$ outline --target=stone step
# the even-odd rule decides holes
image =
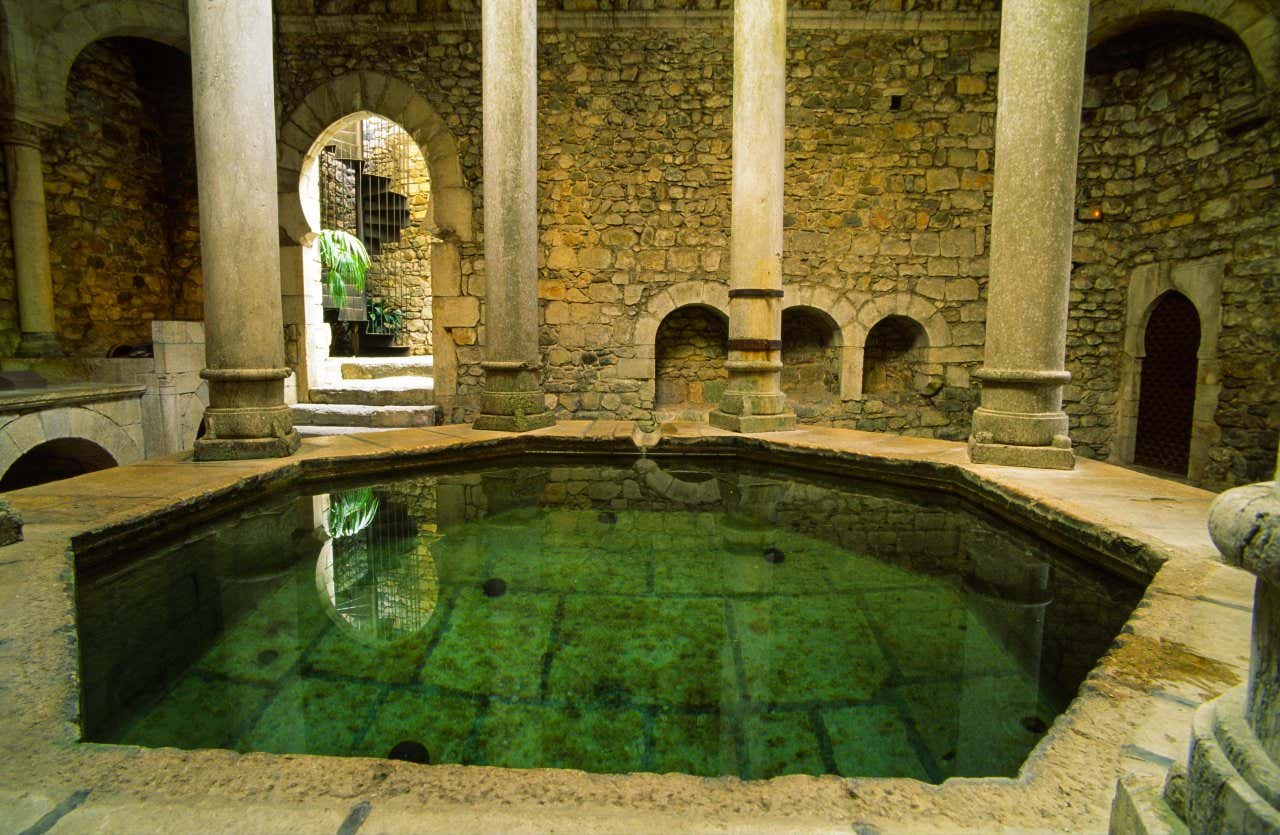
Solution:
[[[419,376],[400,376],[366,380],[343,380],[340,385],[309,389],[309,401],[314,404],[345,404],[375,406],[428,406],[434,401],[434,382],[432,378]]]
[[[349,435],[393,431],[402,427],[369,427],[347,426],[329,426],[295,425],[295,430],[303,437],[314,437],[338,435]]]
[[[291,409],[295,426],[369,428],[399,428],[432,426],[438,423],[438,407],[434,405],[395,405],[383,406],[348,404],[324,404],[310,403],[293,405]]]
[[[433,373],[433,356],[407,356],[405,357],[367,357],[342,360],[340,366],[341,377],[345,380],[355,380],[382,379],[403,376],[431,377]]]

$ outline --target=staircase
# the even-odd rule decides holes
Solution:
[[[407,196],[391,190],[392,180],[388,177],[366,173],[366,160],[342,158],[338,160],[357,174],[358,185],[356,194],[358,225],[358,235],[362,240],[371,257],[379,255],[384,243],[399,243],[400,233],[411,222]]]
[[[439,409],[435,404],[432,357],[410,357],[367,357],[333,358],[329,362],[336,372],[333,381],[310,389],[310,402],[291,406],[295,429],[303,436],[348,434],[437,425]]]

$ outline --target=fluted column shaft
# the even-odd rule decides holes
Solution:
[[[482,73],[485,285],[485,387],[476,428],[521,431],[548,425],[555,419],[545,406],[541,387],[538,336],[537,267],[537,43],[536,0],[482,0]]]
[[[205,417],[205,436],[196,442],[195,455],[199,460],[284,456],[296,451],[299,440],[283,397],[283,381],[289,372],[284,363],[276,167],[277,156],[273,78],[272,10],[270,0],[189,0],[189,11],[204,300],[207,368],[201,373],[210,383],[210,404]]]
[[[717,409],[708,418],[713,425],[734,431],[755,432],[793,428],[794,420],[780,387],[781,349],[783,210],[785,126],[786,0],[736,0],[734,7],[733,178],[732,188],[730,321],[729,325],[728,384]]]
[[[12,122],[2,127],[7,182],[8,186],[21,336],[16,354],[26,357],[61,356],[62,350],[56,335],[40,133],[34,126]]]
[[[974,413],[970,452],[974,462],[1068,469],[1075,465],[1068,435],[1068,419],[1062,408],[1062,387],[1071,377],[1064,369],[1078,145],[1089,0],[1006,0],[1002,7],[994,189],[984,367],[975,374],[982,383],[981,405]]]

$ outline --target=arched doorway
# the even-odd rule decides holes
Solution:
[[[13,463],[0,479],[0,492],[38,485],[116,466],[116,460],[102,447],[86,439],[69,437],[45,441],[30,449]]]
[[[1201,328],[1199,316],[1193,303],[1179,292],[1171,291],[1160,298],[1151,312],[1145,331],[1145,357],[1142,361],[1134,463],[1185,476],[1188,472]]]
[[[333,324],[330,356],[367,355],[431,356],[432,352],[431,305],[431,184],[427,163],[415,139],[401,125],[367,111],[344,117],[324,131],[313,147],[318,185],[318,213],[321,229],[343,231],[361,240],[371,260],[363,292],[349,292],[338,304],[326,288],[322,300],[326,320]]]

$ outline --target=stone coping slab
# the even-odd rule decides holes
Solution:
[[[146,384],[104,383],[82,383],[84,384],[51,385],[46,388],[19,390],[0,394],[0,414],[27,413],[53,408],[63,408],[109,401],[141,398],[146,391]]]
[[[627,421],[563,422],[525,435],[482,431],[459,425],[305,439],[299,453],[286,459],[195,463],[182,454],[7,493],[6,497],[26,521],[26,541],[0,549],[0,827],[6,831],[255,832],[493,832],[1104,831],[1118,778],[1155,777],[1185,753],[1193,707],[1244,680],[1247,672],[1253,576],[1219,563],[1204,526],[1212,493],[1089,460],[1066,472],[969,464],[962,444],[821,427],[744,437],[693,424],[672,424],[646,437]],[[935,786],[907,779],[868,779],[793,775],[760,781],[667,774],[603,775],[556,769],[528,770],[452,765],[425,766],[378,759],[180,750],[79,743],[73,552],[197,521],[317,479],[400,472],[434,463],[483,462],[517,453],[637,453],[636,439],[648,454],[728,454],[956,492],[1053,538],[1079,539],[1076,551],[1151,582],[1122,634],[1014,778],[954,778]]]

